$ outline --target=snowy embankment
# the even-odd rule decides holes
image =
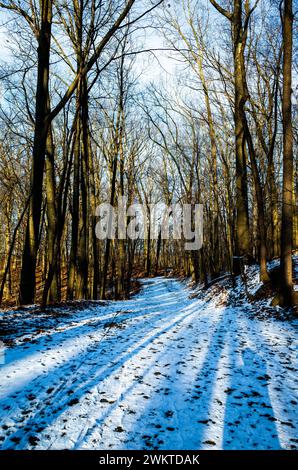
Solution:
[[[247,303],[233,308],[227,301],[229,289],[209,297],[190,298],[191,291],[176,279],[156,278],[143,281],[143,288],[137,296],[128,301],[112,302],[76,312],[67,311],[55,316],[49,313],[30,316],[30,312],[7,312],[0,315],[17,329],[11,331],[5,352],[5,364],[0,365],[1,376],[0,395],[0,445],[2,449],[278,449],[298,449],[297,404],[297,321],[279,321],[272,318],[260,319],[249,316]]]

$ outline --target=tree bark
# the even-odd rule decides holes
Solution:
[[[47,214],[48,227],[47,225],[48,235],[48,279],[50,284],[47,296],[47,303],[56,302],[60,300],[59,292],[58,273],[56,268],[55,270],[57,234],[57,223],[56,190],[54,163],[54,149],[52,131],[51,126],[48,133],[46,151],[46,172],[45,170],[46,188]]]
[[[87,298],[88,288],[87,290],[88,278],[88,260],[87,249],[88,243],[87,236],[88,232],[87,228],[88,202],[89,176],[88,165],[89,167],[89,157],[88,132],[89,126],[87,81],[85,75],[82,80],[81,109],[81,132],[82,138],[80,170],[80,182],[81,204],[79,215],[78,253],[76,279],[76,298],[80,299]]]
[[[259,251],[260,259],[260,277],[262,282],[268,282],[269,278],[267,270],[267,258],[266,235],[265,212],[265,208],[263,190],[259,173],[257,162],[257,158],[251,135],[249,129],[247,121],[244,114],[244,123],[245,135],[248,146],[251,164],[255,188],[258,212],[257,213],[258,227],[260,239],[260,247]]]
[[[28,214],[25,243],[23,251],[21,276],[19,298],[20,304],[29,304],[34,302],[35,292],[35,274],[38,248],[39,246],[39,232],[41,215],[42,195],[43,179],[46,145],[49,124],[48,117],[48,94],[49,72],[49,65],[51,38],[52,10],[52,1],[48,0],[41,0],[41,23],[38,41],[38,70],[36,96],[35,122],[33,152],[33,160],[31,178],[31,193]]]
[[[73,151],[73,164],[74,168],[73,173],[73,187],[72,210],[71,244],[70,261],[68,283],[67,295],[68,299],[73,300],[75,295],[76,278],[77,262],[78,240],[79,218],[79,193],[80,171],[80,145],[81,125],[79,116],[80,112],[79,98],[77,96],[77,110],[75,136],[75,141]],[[78,93],[79,95],[79,88]]]
[[[240,274],[240,259],[248,257],[250,251],[249,228],[248,202],[247,179],[247,166],[245,152],[244,117],[244,107],[248,97],[245,88],[245,66],[244,61],[245,33],[242,22],[242,0],[234,0],[233,26],[234,58],[234,76],[235,98],[235,109],[234,113],[235,131],[236,170],[236,255],[234,265],[234,274]]]
[[[293,23],[292,0],[284,0],[283,33],[283,85],[282,108],[283,134],[283,177],[282,200],[282,215],[281,238],[281,277],[282,303],[287,306],[292,305],[293,301],[292,251],[293,237],[293,141],[292,118],[291,96],[292,90],[292,47]]]

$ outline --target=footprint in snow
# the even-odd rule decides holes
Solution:
[[[121,433],[126,431],[120,426],[119,426],[115,428],[114,431],[114,432]]]

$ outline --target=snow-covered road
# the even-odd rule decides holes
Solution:
[[[111,302],[106,305],[61,316],[46,329],[27,329],[5,353],[5,364],[0,365],[1,378],[0,393],[0,445],[2,449],[219,449],[298,449],[297,403],[297,334],[294,323],[252,319],[246,315],[245,307],[232,308],[190,297],[190,291],[176,279],[156,278],[143,281],[143,290],[129,301]]]

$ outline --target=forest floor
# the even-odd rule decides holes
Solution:
[[[240,279],[234,288],[224,281],[215,285],[204,293],[198,289],[194,292],[183,282],[170,278],[159,277],[142,280],[142,289],[136,296],[126,301],[95,303],[78,310],[69,308],[34,312],[34,308],[0,313],[6,346],[2,356],[0,394],[0,448],[5,449],[272,449],[298,449],[298,396],[297,331],[298,321],[276,308],[269,307],[269,300],[248,303],[243,295]],[[251,269],[248,286],[251,292],[257,291],[257,272]]]

